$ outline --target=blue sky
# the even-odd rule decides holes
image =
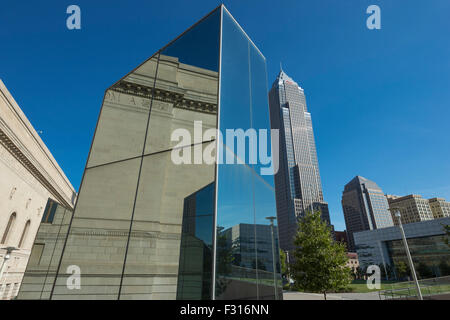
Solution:
[[[269,85],[273,82],[282,60],[284,70],[304,88],[309,110],[312,114],[325,199],[329,202],[332,221],[338,231],[345,228],[340,201],[344,185],[355,175],[361,175],[378,183],[385,193],[401,195],[415,193],[428,197],[440,196],[450,199],[450,42],[448,37],[450,4],[448,0],[419,1],[415,0],[378,1],[355,0],[347,1],[321,0],[314,1],[284,0],[231,0],[224,3],[267,58]],[[215,0],[167,1],[108,1],[54,0],[50,1],[11,1],[2,5],[0,13],[0,76],[36,129],[44,131],[41,136],[77,190],[79,186],[105,89],[219,4]],[[66,8],[72,4],[80,5],[82,13],[82,30],[71,31],[66,28]],[[381,7],[381,30],[367,30],[366,25],[366,9],[371,3]]]

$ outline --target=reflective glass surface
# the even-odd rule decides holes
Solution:
[[[218,165],[217,182],[217,236],[215,299],[275,299],[275,282],[279,282],[278,239],[276,224],[271,228],[268,218],[276,215],[273,175],[261,175],[261,169],[269,167],[271,163],[263,163],[258,153],[256,163],[251,156],[251,150],[257,150],[265,142],[265,156],[271,154],[269,112],[267,98],[266,64],[265,59],[226,10],[223,11],[222,48],[220,112],[220,121],[219,128],[224,136],[224,141],[219,146],[219,152],[223,157],[224,163]],[[238,140],[231,141],[226,133],[227,129],[232,130],[241,129],[247,134],[245,140],[245,156],[239,153]],[[248,129],[256,129],[256,136],[252,134]],[[274,278],[274,256],[276,273]],[[263,133],[258,129],[266,129]],[[262,137],[267,141],[259,141]]]
[[[219,143],[211,132],[204,134],[207,129],[217,130],[219,80],[221,89],[220,130],[225,135],[227,129],[270,129],[267,96],[265,59],[223,7],[219,7],[183,34],[108,89],[105,95],[74,213],[64,218],[64,240],[55,246],[56,260],[51,265],[57,273],[56,281],[43,291],[51,299],[219,299],[254,299],[275,298],[274,269],[279,273],[277,228],[265,218],[276,215],[272,175],[261,175],[261,169],[271,164],[251,162],[248,151],[242,158],[237,152],[237,140],[233,143],[228,139]],[[71,274],[68,267],[76,265],[81,271],[81,288],[74,290],[66,286]],[[214,163],[216,143],[224,159],[231,160],[232,164],[218,164]],[[258,136],[246,138],[246,151],[258,146]],[[266,155],[270,155],[270,132],[263,136],[267,140]],[[222,58],[219,76],[219,51]],[[220,49],[221,23],[223,41]],[[43,248],[36,245],[36,252]]]

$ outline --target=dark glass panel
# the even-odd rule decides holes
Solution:
[[[212,246],[213,234],[214,203],[215,183],[211,184],[185,198],[184,204],[180,259],[177,292],[177,299],[211,299],[212,264],[213,250]]]

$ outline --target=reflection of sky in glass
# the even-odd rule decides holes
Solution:
[[[181,63],[187,64],[214,71],[218,71],[218,61],[220,25],[220,10],[216,10],[199,24],[187,32],[173,43],[161,53],[169,56],[178,57]]]
[[[231,129],[242,128],[244,131],[249,128],[260,129],[270,129],[269,110],[267,96],[267,89],[266,66],[264,58],[236,25],[230,16],[224,11],[223,24],[223,36],[221,82],[220,130],[224,134],[225,144],[230,144],[226,142],[225,129]],[[269,224],[266,216],[276,216],[274,188],[274,176],[260,176],[260,168],[269,166],[258,164],[254,165],[230,164],[218,164],[218,217],[217,225],[228,228],[241,223]],[[237,144],[235,142],[235,151],[221,145],[219,150],[222,154],[224,163],[229,153],[236,159]],[[268,154],[271,154],[270,131],[268,133]],[[246,159],[240,159],[248,163],[248,140],[246,140]]]

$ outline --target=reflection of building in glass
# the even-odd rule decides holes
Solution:
[[[267,101],[265,59],[222,5],[203,19],[112,86],[106,91],[95,134],[80,189],[80,194],[61,249],[56,278],[44,296],[26,294],[26,298],[75,299],[169,299],[274,298],[274,287],[244,275],[239,278],[227,277],[234,261],[220,248],[226,239],[215,234],[216,226],[226,227],[245,222],[256,224],[262,219],[275,214],[275,201],[272,176],[261,177],[255,165],[242,164],[220,165],[203,161],[195,156],[196,151],[215,157],[217,147],[222,154],[225,148],[212,137],[198,135],[193,124],[201,121],[203,132],[210,128],[222,130],[249,127],[253,124],[268,129],[269,119]],[[65,272],[70,264],[79,266],[82,273],[82,287],[78,290],[70,290],[65,286],[69,275]],[[179,128],[190,134],[190,139],[178,138],[172,141],[172,135]],[[185,159],[180,163],[174,163],[172,155]],[[240,183],[243,176],[248,179],[245,184]],[[250,113],[251,107],[260,111]],[[248,114],[256,114],[252,119]]]
[[[30,255],[35,237],[41,220],[50,219],[58,202],[72,209],[76,198],[75,190],[37,132],[27,118],[1,80],[0,81],[0,299],[13,299],[18,293]],[[9,260],[7,253],[10,249]],[[48,203],[54,204],[50,208]]]
[[[272,248],[271,229],[270,225],[239,224],[223,231],[223,233],[227,235],[229,249],[233,251],[233,257],[236,265],[243,268],[254,269],[258,268],[260,270],[273,272],[272,253]],[[258,234],[258,242],[255,241],[255,234]],[[255,256],[255,251],[259,252],[257,258]],[[274,233],[278,232],[276,227],[274,227]],[[277,239],[275,239],[276,248],[278,246]]]
[[[347,231],[348,239],[348,249],[353,252],[355,249],[353,234],[360,231],[378,229],[393,226],[392,218],[386,197],[376,183],[360,176],[357,176],[345,186],[342,198],[342,204]]]
[[[434,276],[440,276],[449,275],[450,259],[450,248],[444,241],[445,236],[444,225],[450,225],[450,218],[443,218],[433,220],[406,224],[403,226],[411,254],[416,270],[422,278]],[[354,233],[355,244],[360,264],[363,268],[373,264],[378,264],[389,265],[395,268],[399,261],[403,261],[407,266],[407,259],[405,249],[403,244],[399,227],[395,226],[386,228],[374,230],[370,230]]]
[[[44,215],[35,239],[31,255],[26,268],[26,272],[22,282],[18,299],[49,299],[52,287],[60,260],[62,255],[62,251],[67,234],[68,227],[72,216],[72,210],[64,207],[56,203],[49,201],[47,205],[48,211],[48,215]]]
[[[297,218],[302,216],[306,210],[321,211],[323,219],[330,224],[328,205],[324,200],[319,169],[311,116],[307,109],[305,95],[303,89],[281,70],[269,93],[269,100],[271,111],[271,122],[272,128],[280,130],[279,139],[279,148],[280,152],[278,172],[275,176],[277,209],[280,229],[280,245],[285,250],[291,250],[293,237],[297,229]]]
[[[213,239],[214,199],[215,184],[211,184],[187,197],[184,202],[181,242],[180,259],[178,277],[177,299],[211,299],[211,291],[213,251],[212,245]]]

